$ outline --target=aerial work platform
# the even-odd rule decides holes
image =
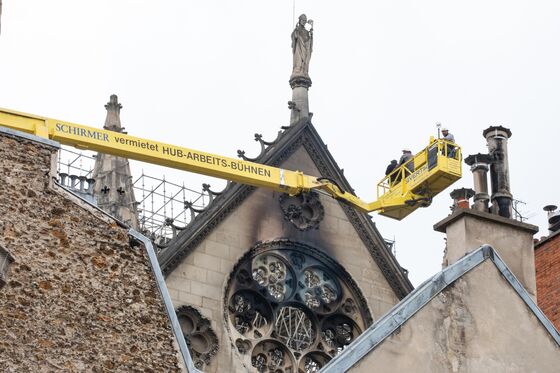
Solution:
[[[462,172],[461,162],[462,160],[461,149],[455,144],[442,139],[431,138],[428,147],[417,153],[414,157],[381,180],[378,184],[377,189],[378,200],[372,204],[380,204],[378,211],[381,215],[401,220],[420,207],[426,207],[430,205],[433,197],[461,178]],[[413,164],[412,172],[407,166]],[[399,200],[403,204],[398,204]],[[372,206],[377,209],[377,205]]]
[[[429,206],[433,197],[442,191],[461,177],[461,149],[457,145],[444,140],[431,138],[428,146],[418,153],[410,160],[382,179],[378,186],[378,199],[370,203],[365,202],[349,192],[342,189],[335,180],[307,175],[300,171],[292,171],[253,162],[236,159],[136,137],[121,133],[15,111],[0,108],[0,125],[60,142],[62,144],[173,168],[220,178],[258,187],[266,188],[293,195],[314,190],[327,194],[364,212],[378,211],[382,215],[400,220],[407,216],[419,207]],[[413,164],[412,171],[406,167],[409,163]]]

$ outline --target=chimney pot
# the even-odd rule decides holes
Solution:
[[[451,192],[450,195],[452,199],[453,197],[454,203],[452,209],[459,208],[467,209],[470,207],[469,204],[469,199],[475,195],[475,191],[469,188],[459,188],[461,189],[456,189]]]

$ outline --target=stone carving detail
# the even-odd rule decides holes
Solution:
[[[355,337],[361,333],[355,324],[350,318],[340,315],[335,315],[325,320],[323,324],[321,335],[322,339],[325,341],[327,346],[331,348],[328,352],[332,355],[335,355],[339,353],[349,344],[355,339]]]
[[[281,208],[285,219],[289,221],[299,230],[304,231],[314,228],[318,228],[319,224],[324,219],[324,209],[319,199],[318,193],[311,191],[310,192],[304,193],[294,196],[290,196],[287,194],[282,194],[279,199]]]
[[[262,287],[266,288],[269,296],[273,298],[274,301],[280,302],[284,300],[289,292],[293,290],[293,275],[291,271],[287,271],[287,265],[280,257],[273,255],[262,255],[254,258],[252,265],[252,277],[255,282]]]
[[[356,312],[357,308],[354,302],[351,298],[349,298],[343,303],[342,308],[342,310],[346,313],[350,315],[352,315]]]
[[[370,323],[371,317],[364,300],[357,287],[345,270],[322,252],[310,246],[286,240],[279,240],[259,244],[245,255],[234,268],[226,291],[225,312],[226,324],[233,341],[248,371],[283,373],[316,372],[354,340]]]
[[[295,373],[294,364],[286,348],[276,341],[272,340],[266,340],[256,345],[253,351],[251,359],[251,364],[259,373],[267,371],[277,373]]]
[[[311,373],[318,373],[322,367],[326,365],[331,358],[326,354],[321,352],[313,352],[306,355],[301,359],[299,369],[300,372]]]
[[[211,359],[217,352],[219,347],[217,337],[211,326],[210,321],[201,315],[199,311],[193,307],[189,306],[182,306],[176,311],[180,326],[189,349],[190,354],[197,369],[202,369],[210,363]]]
[[[235,341],[235,344],[238,350],[241,354],[245,354],[251,350],[252,345],[250,341],[248,340],[244,340],[240,338]]]
[[[238,333],[246,337],[250,336],[251,331],[254,338],[259,338],[268,332],[272,318],[272,309],[261,295],[253,291],[244,290],[236,293],[230,300],[229,310],[230,314],[230,321]]]
[[[298,283],[300,296],[303,300],[307,307],[316,312],[325,313],[329,313],[339,300],[340,292],[340,287],[334,277],[328,274],[327,270],[323,268],[315,266],[316,267],[307,267],[304,271]]]

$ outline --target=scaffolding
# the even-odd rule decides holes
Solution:
[[[210,203],[209,191],[197,191],[189,188],[182,184],[178,184],[165,179],[147,175],[143,172],[133,183],[134,190],[138,206],[140,230],[149,235],[158,247],[163,247],[193,220],[195,216],[195,212],[203,209]]]
[[[133,181],[133,188],[138,207],[138,218],[141,232],[153,240],[157,247],[161,249],[194,219],[196,213],[204,209],[209,203],[212,197],[209,185],[203,183],[203,191],[197,191],[180,184],[165,179],[165,175],[161,178],[147,175],[142,171],[141,175]],[[93,188],[94,180],[92,179],[96,156],[94,152],[80,151],[63,147],[59,150],[57,159],[58,169],[57,182],[67,188],[95,204],[95,199],[93,195]]]
[[[58,153],[58,175],[69,175],[83,176],[91,178],[92,176],[96,155],[92,152],[75,151],[74,148],[61,147]]]

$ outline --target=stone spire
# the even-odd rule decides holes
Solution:
[[[312,83],[308,74],[309,62],[311,57],[313,45],[313,21],[307,19],[304,13],[298,18],[298,23],[292,33],[293,70],[289,82],[292,89],[292,100],[288,102],[288,106],[291,111],[290,125],[294,125],[303,118],[309,118],[308,90]],[[306,30],[306,25],[310,25],[310,29]]]
[[[110,96],[110,100],[105,106],[107,113],[104,128],[105,129],[117,132],[121,132],[125,129],[121,127],[120,114],[120,110],[122,109],[122,105],[118,101],[118,97],[114,94]]]
[[[135,229],[138,229],[138,217],[137,204],[135,199],[129,162],[127,158],[98,153],[96,159],[93,174],[95,181],[93,194],[96,198],[99,207],[111,215]],[[107,113],[104,129],[122,133],[124,129],[121,125],[120,116],[120,110],[123,106],[119,103],[116,95],[111,95],[110,100],[105,106]]]

